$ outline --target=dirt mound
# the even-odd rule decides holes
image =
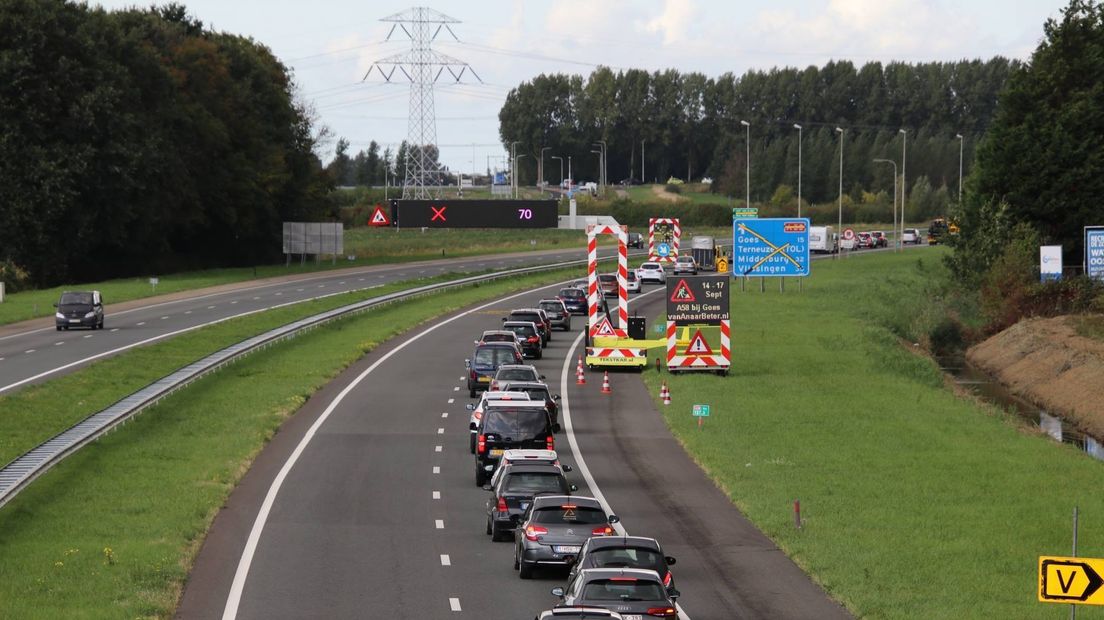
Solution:
[[[655,196],[662,200],[672,202],[680,202],[689,200],[681,196],[666,191],[665,186],[659,185],[652,185],[652,191]]]
[[[1035,403],[1050,412],[1071,421],[1094,437],[1104,437],[1104,353],[1104,342],[1077,335],[1076,317],[1053,318],[1024,320],[970,349],[967,353],[967,360],[995,377],[1017,394]]]

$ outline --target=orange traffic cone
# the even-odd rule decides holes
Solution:
[[[612,394],[612,392],[609,381],[608,372],[609,371],[605,371],[604,374],[603,381],[601,389],[601,394]]]
[[[578,380],[576,381],[577,385],[585,385],[586,383],[585,375],[581,368],[577,370],[576,379]]]
[[[662,398],[664,405],[671,405],[671,393],[664,381],[662,394]]]

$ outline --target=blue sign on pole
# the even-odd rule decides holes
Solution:
[[[732,267],[734,276],[759,276],[804,277],[809,275],[809,236],[810,220],[806,218],[761,218],[757,219],[738,219],[733,221],[733,254]]]
[[[1100,280],[1104,280],[1104,226],[1085,227],[1085,262],[1084,267],[1086,275],[1092,278]]]

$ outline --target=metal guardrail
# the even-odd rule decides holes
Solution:
[[[428,285],[375,297],[304,318],[219,350],[152,383],[100,411],[89,416],[9,463],[0,470],[0,508],[36,479],[65,458],[167,396],[204,376],[256,351],[332,321],[392,303],[471,284],[585,264],[587,259],[582,259],[501,271]]]

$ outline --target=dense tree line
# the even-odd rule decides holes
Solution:
[[[1000,91],[1017,63],[1001,57],[986,61],[913,64],[875,62],[858,67],[847,61],[831,62],[822,67],[785,68],[708,78],[697,73],[595,70],[587,77],[559,74],[541,75],[511,90],[500,112],[500,137],[504,145],[520,140],[519,151],[529,154],[518,167],[522,182],[534,182],[541,147],[551,147],[551,154],[571,158],[576,179],[598,179],[597,141],[607,141],[609,182],[641,177],[640,159],[643,155],[645,181],[713,177],[717,193],[738,197],[745,195],[745,120],[750,122],[752,202],[767,202],[781,185],[797,187],[798,131],[793,125],[802,124],[802,199],[813,203],[833,200],[838,196],[840,139],[835,127],[844,128],[844,192],[857,197],[863,189],[893,191],[893,168],[872,163],[874,157],[900,160],[905,137],[898,130],[907,129],[907,181],[910,187],[923,176],[923,184],[935,189],[950,187],[957,195],[960,133],[965,137],[965,164],[971,163],[975,144],[991,122]],[[557,181],[559,171],[546,163],[546,180]]]
[[[255,263],[280,256],[281,220],[318,219],[329,184],[316,155],[310,116],[293,99],[289,72],[266,47],[250,39],[208,30],[176,4],[154,9],[112,12],[62,0],[0,0],[0,191],[0,261],[22,267],[37,284],[162,272],[185,268]]]
[[[349,156],[349,142],[344,138],[339,138],[336,144],[334,158],[327,167],[327,171],[339,186],[381,186],[387,183],[393,186],[403,186],[407,171],[413,158],[417,157],[419,151],[404,140],[393,157],[390,147],[380,153],[380,146],[375,140],[371,141],[367,150],[361,150],[354,157]],[[437,184],[448,185],[456,181],[448,170],[439,160],[439,150],[434,144],[426,147],[425,152],[431,171],[437,174]]]

